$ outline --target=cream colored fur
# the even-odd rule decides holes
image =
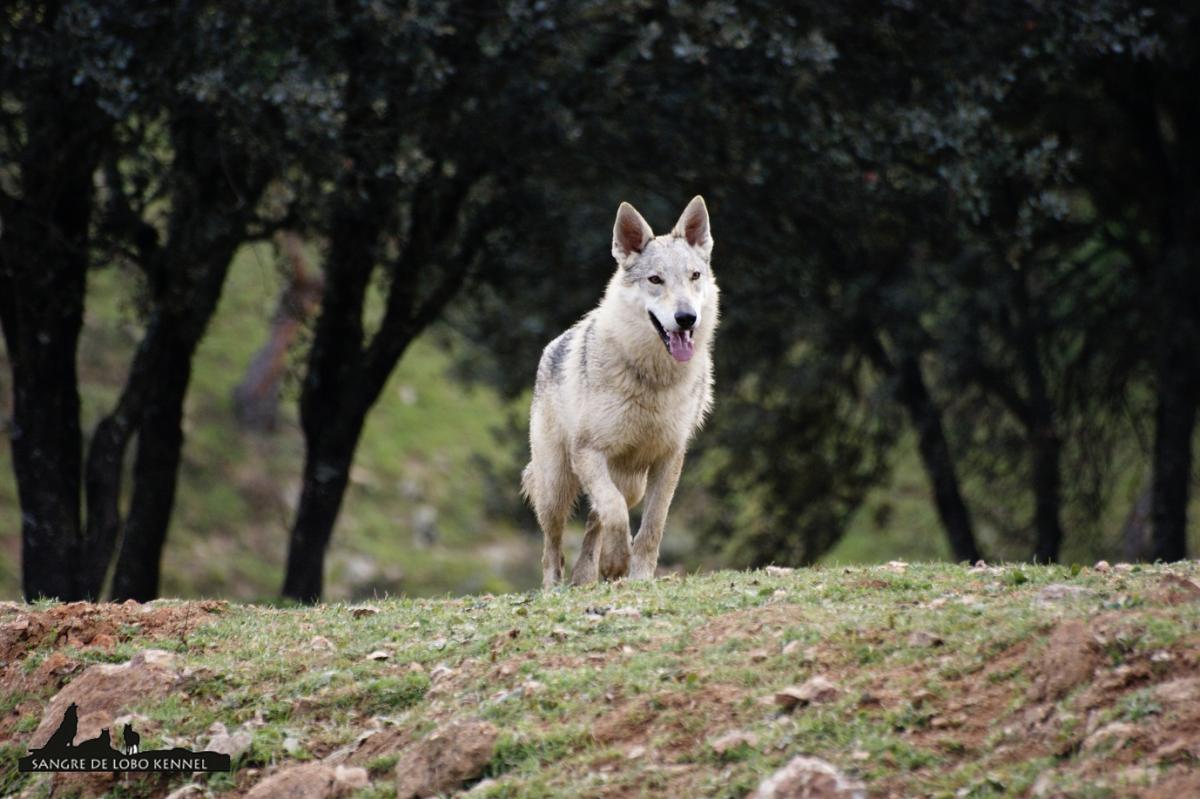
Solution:
[[[522,488],[534,507],[544,534],[543,583],[547,589],[563,579],[562,532],[580,491],[588,495],[590,510],[581,551],[570,578],[574,585],[606,578],[653,579],[666,517],[681,471],[688,440],[703,421],[712,404],[713,379],[710,354],[718,313],[718,289],[710,268],[712,241],[704,200],[695,197],[670,234],[656,237],[632,205],[621,204],[614,229],[613,253],[619,265],[598,307],[545,348],[539,367],[530,421],[531,461],[523,473]],[[685,327],[688,312],[696,316],[693,329],[694,355],[684,363],[673,357],[650,317],[652,313],[668,337]],[[646,503],[638,535],[630,540],[629,510],[645,497]]]

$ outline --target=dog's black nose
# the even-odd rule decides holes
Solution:
[[[697,316],[693,313],[680,311],[675,314],[675,319],[678,325],[682,329],[687,330],[692,328],[696,321]]]

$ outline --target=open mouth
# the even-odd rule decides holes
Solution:
[[[694,330],[666,331],[652,312],[648,312],[650,319],[669,354],[678,362],[687,362],[694,356]]]

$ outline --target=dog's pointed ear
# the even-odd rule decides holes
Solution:
[[[654,237],[652,230],[646,221],[634,207],[626,202],[622,202],[618,209],[613,232],[612,252],[618,263],[623,263],[629,256],[641,252]]]
[[[713,243],[710,230],[708,212],[704,199],[698,194],[690,202],[681,215],[672,232],[674,236],[685,239],[690,245],[699,249],[707,258],[711,253]]]

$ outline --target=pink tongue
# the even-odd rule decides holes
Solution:
[[[691,359],[694,353],[694,342],[691,334],[680,331],[673,331],[669,333],[669,351],[673,358],[680,362],[685,362]]]

